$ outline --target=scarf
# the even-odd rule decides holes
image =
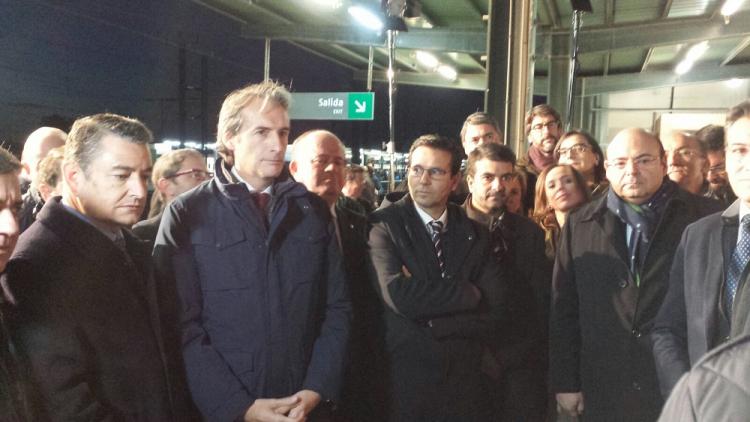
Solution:
[[[528,157],[533,166],[540,172],[547,168],[555,163],[554,155],[552,154],[546,155],[536,146],[532,144],[529,148],[528,153]]]
[[[607,208],[616,215],[627,225],[632,229],[628,245],[628,249],[630,260],[630,269],[636,280],[636,285],[640,285],[640,270],[646,256],[655,231],[668,202],[675,192],[677,188],[675,183],[666,178],[661,186],[647,202],[639,206],[625,201],[614,193],[611,188],[607,194]]]

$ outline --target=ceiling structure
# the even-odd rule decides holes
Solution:
[[[584,13],[579,46],[579,77],[585,81],[583,95],[739,78],[750,77],[750,1],[745,2],[727,23],[719,11],[725,0],[591,0],[593,13]],[[373,57],[372,79],[385,82],[388,58],[384,34],[362,28],[347,14],[347,8],[354,3],[362,3],[377,11],[380,0],[192,0],[195,2],[244,23],[243,36],[254,39],[263,38],[288,41],[301,48],[352,70],[355,79],[366,80],[371,45]],[[405,19],[409,31],[399,33],[396,40],[397,83],[475,90],[485,90],[488,0],[408,0],[409,5],[417,5],[421,12],[419,17]],[[569,56],[572,13],[570,0],[536,0],[535,35],[531,58],[535,76],[534,92],[545,96],[553,61]],[[454,67],[459,74],[455,81],[447,80],[415,59],[418,50],[432,52],[440,62]],[[693,45],[708,40],[708,49],[695,63],[692,70],[680,76],[673,71]]]

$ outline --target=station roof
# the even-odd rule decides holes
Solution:
[[[720,13],[724,0],[591,0],[593,12],[584,14],[579,46],[580,76],[586,81],[583,95],[748,77],[750,73],[750,1],[744,3],[728,22]],[[243,35],[250,39],[265,38],[288,41],[301,48],[352,70],[355,78],[366,81],[369,57],[369,47],[373,45],[373,80],[385,82],[388,57],[384,34],[361,28],[346,11],[354,3],[362,3],[377,11],[380,0],[192,0],[243,23]],[[408,4],[419,11],[419,17],[404,19],[409,31],[399,32],[396,42],[396,61],[399,83],[476,90],[485,89],[485,60],[488,0],[408,0]],[[570,0],[537,0],[536,25],[533,52],[535,79],[535,91],[539,92],[550,70],[550,59],[569,56],[572,13]],[[458,71],[458,80],[449,81],[419,63],[415,55],[419,50],[429,52]],[[691,47],[703,41],[708,41],[708,48],[689,72],[678,76],[673,70],[686,56]]]

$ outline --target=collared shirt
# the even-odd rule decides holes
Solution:
[[[415,202],[414,204],[415,208],[423,223],[429,235],[432,235],[432,230],[429,223],[436,220],[418,206]],[[443,230],[446,230],[448,221],[447,218],[447,206],[446,208],[439,218],[437,220],[443,223]]]
[[[240,176],[236,166],[232,166],[230,171],[232,174],[240,183],[244,184],[251,193],[258,191],[251,184],[246,181]],[[262,193],[266,193],[273,196],[273,184],[272,184],[262,191]]]
[[[66,210],[81,220],[94,227],[102,233],[108,238],[114,242],[117,243],[119,239],[125,239],[121,228],[113,231],[108,228],[96,223],[95,221],[90,218],[73,207],[64,200],[61,202],[65,210]]]
[[[337,214],[335,208],[335,202],[330,208],[331,213],[334,224],[335,232],[340,250],[343,248],[341,236],[337,219]]]

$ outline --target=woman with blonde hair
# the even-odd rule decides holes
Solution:
[[[535,205],[532,218],[545,232],[545,252],[549,260],[554,261],[559,242],[560,233],[568,213],[572,210],[590,201],[591,194],[582,175],[570,165],[555,164],[541,172],[537,180],[535,191]]]

